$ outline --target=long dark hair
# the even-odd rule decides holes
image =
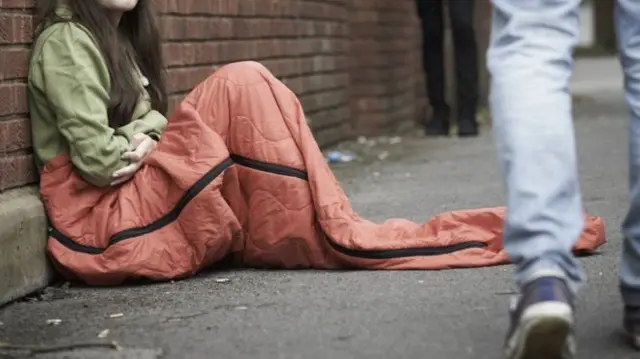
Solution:
[[[157,18],[152,4],[153,0],[139,0],[135,8],[128,12],[124,13],[117,28],[110,20],[107,14],[96,0],[38,0],[38,18],[40,25],[36,36],[42,31],[47,23],[66,21],[74,21],[86,27],[94,36],[101,50],[109,70],[111,83],[108,117],[110,127],[117,128],[129,123],[140,97],[141,86],[133,71],[135,62],[149,82],[148,90],[153,108],[166,116],[168,103],[161,49],[161,41]],[[72,19],[64,19],[56,15],[55,10],[60,3],[67,5],[73,14]]]

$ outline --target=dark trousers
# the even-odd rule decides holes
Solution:
[[[468,120],[475,121],[478,98],[478,54],[473,23],[474,4],[476,0],[416,0],[419,17],[421,18],[423,35],[423,64],[427,79],[427,93],[436,117],[448,116],[449,108],[445,98],[444,39],[444,2],[448,3],[450,20],[453,34],[457,88],[458,119],[463,121]]]

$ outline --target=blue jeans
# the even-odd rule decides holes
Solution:
[[[573,62],[572,53],[579,40],[579,0],[491,0],[494,7],[491,44],[487,56],[489,70],[492,76],[490,100],[494,126],[494,137],[507,192],[507,217],[505,225],[505,247],[516,267],[516,280],[520,286],[543,274],[554,273],[565,278],[575,293],[584,281],[584,274],[570,250],[581,234],[584,222],[577,168],[575,141],[569,85]],[[616,0],[616,27],[619,43],[621,63],[624,71],[626,99],[630,107],[629,148],[630,154],[630,171],[629,212],[623,224],[623,232],[625,239],[620,274],[621,289],[625,303],[640,306],[640,0]]]

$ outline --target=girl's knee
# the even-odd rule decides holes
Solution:
[[[228,69],[230,71],[239,71],[262,70],[267,70],[265,66],[260,63],[256,61],[240,61],[238,62],[234,62],[223,66],[220,70],[224,69]]]
[[[258,62],[254,61],[242,61],[240,62],[236,62],[225,65],[218,69],[214,74],[215,77],[224,78],[236,84],[242,85],[246,85],[263,82],[268,78],[273,76],[269,70],[265,66]]]

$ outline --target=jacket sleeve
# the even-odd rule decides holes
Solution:
[[[120,156],[130,148],[128,138],[118,134],[108,124],[107,108],[110,96],[110,81],[108,69],[100,50],[87,31],[72,22],[53,25],[58,27],[44,42],[39,60],[42,67],[45,95],[56,115],[58,130],[68,143],[71,160],[79,174],[87,181],[97,186],[108,186],[113,172],[128,164]]]
[[[125,136],[130,142],[134,135],[140,133],[144,133],[155,139],[159,139],[165,128],[167,123],[166,117],[156,110],[151,110],[138,119],[132,121],[128,124],[117,129],[115,134]]]

